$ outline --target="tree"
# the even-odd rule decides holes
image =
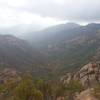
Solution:
[[[43,96],[41,92],[35,88],[35,87],[32,80],[27,78],[25,79],[23,79],[20,84],[16,87],[13,98],[13,100],[43,100]]]
[[[62,84],[58,84],[58,86],[56,86],[55,93],[55,99],[59,98],[60,97],[65,97],[66,93],[66,89],[65,85]]]
[[[52,85],[54,84],[51,84],[51,83],[47,81],[47,82],[40,79],[41,80],[37,80],[35,83],[36,87],[42,92],[44,100],[52,100],[52,95],[53,97],[52,91],[53,93]]]

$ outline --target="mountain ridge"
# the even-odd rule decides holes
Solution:
[[[48,56],[49,56],[49,59],[51,59],[51,67],[53,64],[55,70],[59,70],[59,73],[65,71],[63,72],[77,70],[79,68],[83,65],[93,60],[99,59],[99,55],[97,59],[97,56],[99,54],[99,50],[100,44],[99,45],[100,38],[100,34],[99,36],[100,30],[100,24],[96,23],[92,23],[84,26],[77,26],[75,23],[76,27],[67,29],[65,27],[63,31],[61,27],[61,30],[60,31],[60,27],[57,26],[59,29],[58,28],[56,32],[53,28],[55,28],[56,27],[50,28],[52,32],[49,33],[49,30],[47,29],[45,34],[49,34],[46,38],[46,36],[41,39],[40,35],[39,38],[37,37],[36,41],[31,41],[34,40],[34,35],[32,38],[32,35],[29,41],[29,37],[27,40],[37,47],[42,52]],[[45,31],[41,32],[40,31],[41,35]],[[66,24],[62,24],[64,25],[66,26]],[[96,59],[94,59],[95,57]]]

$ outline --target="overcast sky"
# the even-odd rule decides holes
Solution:
[[[8,27],[24,25],[31,25],[37,28],[37,27],[41,27],[42,28],[57,24],[68,22],[77,22],[83,24],[83,23],[94,22],[99,22],[100,20],[100,0],[0,0],[0,27]]]

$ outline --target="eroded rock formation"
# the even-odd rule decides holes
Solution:
[[[94,62],[96,63],[92,62],[84,66],[78,71],[74,74],[72,73],[68,73],[64,76],[61,78],[61,80],[64,84],[68,83],[72,80],[79,80],[82,84],[84,86],[87,88],[88,87],[93,87],[93,86],[98,84],[99,86],[100,82],[100,62]]]

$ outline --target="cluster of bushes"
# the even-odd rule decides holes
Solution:
[[[50,80],[46,81],[41,79],[35,80],[30,76],[29,75],[27,76],[22,77],[21,81],[16,83],[15,81],[11,80],[5,84],[0,84],[0,100],[57,100],[57,99],[62,97],[65,100],[73,100],[74,95],[77,91],[78,93],[80,92],[84,89],[80,82],[78,81],[72,81],[68,84],[64,85],[64,84],[58,81],[52,81]]]

